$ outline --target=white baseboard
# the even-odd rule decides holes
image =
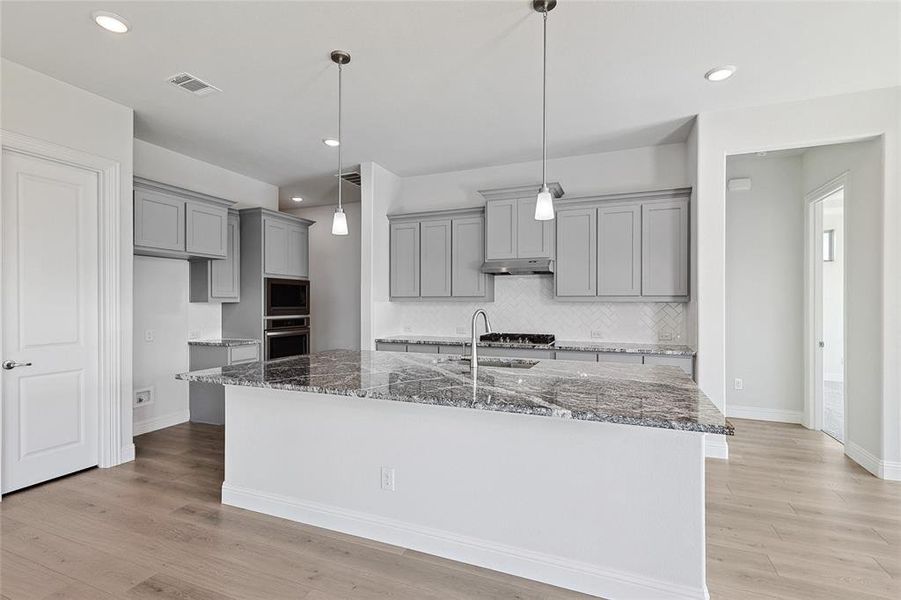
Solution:
[[[135,445],[132,443],[121,448],[120,453],[121,464],[127,463],[135,460]]]
[[[840,373],[824,373],[823,378],[826,381],[839,383],[843,382],[843,373],[839,372]]]
[[[901,481],[901,462],[885,461],[880,459],[854,442],[847,442],[844,447],[846,456],[880,479],[895,481]]]
[[[803,415],[802,411],[798,411],[747,406],[733,406],[727,405],[726,410],[727,417],[787,423],[801,424],[803,419]]]
[[[133,435],[135,436],[187,422],[190,420],[190,410],[184,410],[140,421],[133,422]]]
[[[222,503],[299,522],[418,551],[602,597],[630,600],[645,600],[650,597],[659,600],[708,600],[707,587],[695,588],[664,582],[627,573],[608,570],[558,556],[545,554],[379,516],[248,489],[231,486],[226,482],[222,486]]]
[[[729,452],[727,440],[725,435],[713,434],[704,434],[704,444],[705,458],[710,458],[728,460]]]

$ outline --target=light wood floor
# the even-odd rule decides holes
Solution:
[[[375,599],[405,600],[474,599],[571,600],[587,596],[413,552],[220,505],[218,487],[222,479],[222,434],[220,428],[186,424],[137,437],[138,460],[114,469],[88,471],[4,497],[0,507],[0,595],[7,600],[64,598],[97,600],[158,598],[185,600],[297,599],[312,600]],[[842,456],[840,445],[826,436],[794,426],[736,420],[737,436],[730,441],[731,461],[708,461],[708,580],[713,600],[804,600],[901,598],[901,485],[878,481]]]

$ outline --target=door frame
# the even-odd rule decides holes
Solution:
[[[803,332],[804,363],[804,409],[803,426],[820,432],[823,426],[822,365],[822,353],[818,347],[822,330],[822,271],[823,249],[822,236],[818,233],[822,228],[822,201],[836,192],[843,189],[847,199],[848,181],[847,170],[806,194],[804,200],[805,219],[804,246],[804,322]],[[848,416],[846,409],[843,421],[843,438],[847,444]],[[846,297],[848,272],[846,268],[843,272],[843,293]],[[847,368],[843,364],[843,379],[847,391]],[[843,330],[847,334],[847,319],[843,309]],[[843,396],[843,401],[847,407],[847,392]]]
[[[121,278],[122,244],[120,163],[111,159],[84,152],[0,128],[0,151],[8,151],[94,172],[98,179],[98,296],[99,348],[98,361],[99,423],[98,466],[105,468],[114,466],[132,459],[122,442],[123,386],[126,380],[127,361],[123,360],[123,352],[128,351],[123,323]],[[2,410],[0,410],[0,449],[2,449]],[[0,319],[0,353],[2,353],[2,319]],[[0,248],[2,248],[2,222],[0,222]]]

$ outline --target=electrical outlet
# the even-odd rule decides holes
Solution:
[[[135,390],[134,395],[133,406],[135,408],[148,405],[153,403],[153,388],[151,387]]]
[[[456,330],[456,334],[462,334],[464,335],[470,333],[467,328],[464,326],[462,327],[456,327],[455,332]]]
[[[604,337],[604,332],[600,330],[592,330],[590,333],[590,337],[594,339],[603,339]]]
[[[665,342],[669,342],[674,340],[675,336],[672,332],[660,332],[658,335],[658,341]]]
[[[150,329],[146,329],[144,333],[144,338],[145,342],[153,342],[154,340],[154,330]]]
[[[734,389],[737,390],[743,390],[743,380],[740,378],[735,378],[734,383]]]
[[[404,325],[403,328],[403,332],[406,333],[411,333],[412,331],[412,327],[408,325]]]
[[[201,334],[201,333],[199,329],[193,329],[188,331],[188,339],[191,340],[195,340],[199,338]]]
[[[388,491],[395,491],[395,469],[392,467],[381,467],[381,489]]]

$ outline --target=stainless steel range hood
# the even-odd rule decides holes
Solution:
[[[520,275],[543,274],[554,274],[554,260],[547,258],[536,258],[534,259],[501,259],[489,260],[483,263],[481,270],[483,273],[496,275]]]

